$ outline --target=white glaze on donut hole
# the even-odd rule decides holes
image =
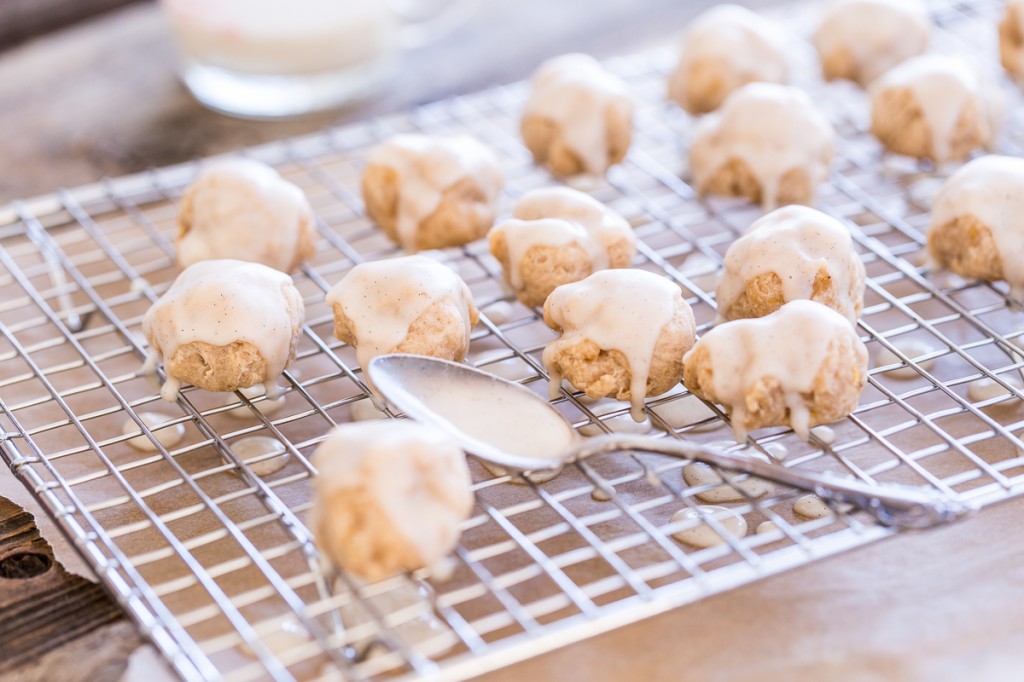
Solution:
[[[179,235],[176,241],[177,262],[183,268],[203,260],[228,258],[258,263],[289,273],[314,253],[316,233],[315,220],[311,207],[301,189],[283,178],[270,166],[251,159],[232,159],[217,162],[205,168],[183,196],[179,213]]]
[[[685,33],[678,62],[669,80],[668,97],[691,113],[697,114],[714,110],[730,92],[750,82],[766,82],[783,83],[788,79],[789,61],[786,51],[786,40],[781,28],[771,21],[743,7],[730,4],[720,4],[704,12],[690,23]]]
[[[707,505],[700,505],[696,508],[684,508],[674,513],[670,519],[670,523],[684,523],[684,527],[671,534],[675,539],[685,544],[700,548],[712,547],[727,542],[724,538],[709,524],[701,518],[701,514],[714,517],[717,522],[721,525],[725,532],[737,539],[746,536],[748,528],[747,523],[743,516],[734,510],[726,507]]]
[[[498,223],[488,234],[490,251],[502,265],[503,281],[525,306],[540,306],[557,286],[579,280],[601,269],[629,267],[636,252],[636,239],[631,226],[623,217],[588,195],[565,187],[549,187],[531,190],[523,195],[516,204],[514,218]]]
[[[808,439],[810,427],[839,420],[855,408],[866,381],[868,357],[867,349],[847,319],[832,309],[813,301],[797,300],[788,303],[766,317],[737,320],[721,324],[708,331],[684,358],[685,384],[692,392],[709,401],[722,404],[729,413],[737,442],[743,442],[748,431],[762,427],[788,425],[804,440]]]
[[[496,154],[478,141],[465,135],[435,136],[416,134],[395,135],[378,145],[369,154],[361,185],[368,214],[390,238],[408,252],[462,245],[481,238],[493,222],[498,194],[505,182]]]
[[[183,381],[190,381],[199,388],[215,392],[233,391],[262,383],[272,400],[279,396],[278,379],[294,358],[304,319],[304,303],[301,295],[287,274],[260,264],[233,260],[204,260],[190,266],[180,273],[171,286],[148,310],[142,321],[142,329],[150,344],[152,365],[161,358],[168,376],[160,394],[165,400],[175,401]]]
[[[963,59],[939,54],[925,54],[910,59],[893,68],[871,84],[869,90],[872,114],[871,131],[887,149],[893,152],[940,163],[964,158],[975,149],[988,147],[995,141],[1005,109],[1000,93]]]
[[[672,389],[681,378],[683,353],[692,346],[695,338],[695,324],[692,311],[682,297],[680,288],[668,279],[647,271],[622,269],[598,272],[579,282],[564,285],[556,289],[545,303],[545,322],[562,335],[548,344],[543,353],[544,366],[550,377],[549,390],[552,399],[559,396],[563,377],[592,398],[608,396],[630,400],[632,418],[639,423],[645,420],[644,401],[648,394],[659,395]]]
[[[319,474],[313,480],[313,506],[307,520],[322,554],[336,565],[368,580],[380,580],[404,569],[410,571],[435,565],[450,553],[460,535],[460,526],[474,507],[465,453],[444,433],[403,419],[343,425],[335,428],[317,448],[311,459]]]
[[[584,173],[595,176],[602,176],[611,164],[617,163],[624,157],[630,143],[634,104],[626,82],[608,72],[593,58],[584,54],[573,53],[552,58],[541,64],[532,77],[530,93],[524,108],[522,126],[524,141],[537,161],[549,164],[554,175],[571,176]]]
[[[377,355],[400,352],[434,356],[449,360],[463,360],[469,347],[470,332],[478,317],[469,288],[455,273],[432,259],[417,255],[362,263],[354,267],[326,294],[326,302],[334,315],[334,333],[337,338],[355,347],[358,362],[363,369]]]
[[[928,232],[928,252],[935,264],[963,276],[991,281],[1005,280],[1009,284],[1011,301],[1024,302],[1024,227],[1024,159],[997,155],[988,155],[969,162],[954,173],[945,183],[935,197]]]
[[[806,93],[795,87],[766,83],[751,83],[732,92],[718,110],[706,116],[698,123],[690,153],[690,166],[697,189],[702,193],[744,197],[762,204],[765,211],[789,203],[813,203],[818,186],[826,179],[835,151],[833,128]]]
[[[762,316],[776,310],[784,303],[795,300],[813,300],[833,308],[855,324],[863,307],[865,280],[865,269],[846,226],[831,216],[809,207],[794,205],[775,210],[754,222],[748,232],[730,245],[724,257],[724,272],[716,291],[719,320]]]
[[[896,65],[926,50],[932,25],[927,7],[921,0],[840,0],[830,4],[823,14],[821,22],[811,39],[821,59],[825,77],[829,79],[841,78],[851,80],[865,86]]]

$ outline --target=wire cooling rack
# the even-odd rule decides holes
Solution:
[[[892,532],[856,510],[832,509],[812,520],[793,512],[796,491],[775,487],[758,497],[744,477],[722,475],[751,531],[741,538],[723,531],[723,518],[701,506],[715,483],[686,484],[678,460],[625,454],[579,463],[549,481],[515,480],[472,464],[476,504],[446,576],[421,571],[366,585],[320,566],[306,525],[312,474],[309,456],[328,428],[370,411],[366,386],[351,349],[334,339],[323,293],[355,263],[399,253],[367,219],[356,188],[366,149],[389,134],[407,131],[467,132],[492,145],[502,156],[509,180],[502,214],[522,191],[553,181],[532,165],[515,132],[525,86],[519,84],[428,105],[412,112],[247,150],[305,189],[320,221],[316,254],[295,278],[308,312],[297,360],[285,376],[286,398],[276,413],[262,399],[185,389],[177,404],[161,403],[155,386],[137,372],[146,351],[139,325],[145,310],[172,282],[176,203],[202,162],[143,173],[20,203],[0,212],[0,446],[11,469],[37,496],[114,596],[185,679],[364,679],[387,674],[465,678],[822,557],[885,537]],[[920,261],[930,197],[947,172],[884,155],[868,134],[865,95],[848,84],[821,84],[805,51],[798,79],[831,118],[842,139],[830,183],[821,190],[819,206],[849,225],[870,277],[860,331],[872,354],[873,369],[856,413],[805,443],[785,429],[760,429],[748,447],[806,469],[846,474],[866,481],[928,486],[982,506],[1024,493],[1021,314],[1008,305],[1005,286],[925,273]],[[744,202],[694,196],[684,163],[694,122],[663,101],[664,82],[673,54],[662,50],[609,63],[632,84],[639,100],[635,143],[625,163],[585,189],[629,218],[640,240],[636,267],[653,270],[680,283],[704,332],[714,318],[713,282],[725,249],[760,213]],[[466,279],[484,316],[473,334],[470,361],[544,391],[540,352],[552,336],[537,313],[505,298],[497,265],[482,242],[434,254]],[[994,29],[1000,2],[934,4],[938,30],[932,49],[981,59],[996,79]],[[731,435],[720,414],[681,390],[647,401],[651,436],[719,442]],[[626,406],[567,393],[557,405],[585,433],[635,428]],[[289,458],[283,469],[258,476],[260,459],[235,452],[241,438],[270,435],[285,444]],[[704,523],[724,541],[703,550],[677,541],[673,533]],[[1011,115],[998,150],[1013,154],[1021,151],[1021,118]],[[807,10],[784,11],[795,32],[807,30]],[[1005,389],[981,395],[971,389],[981,379]],[[682,508],[698,510],[693,521],[669,520]],[[1019,104],[1019,92],[1007,83],[1006,95]],[[140,437],[148,453],[128,445]],[[753,532],[765,520],[774,530]]]

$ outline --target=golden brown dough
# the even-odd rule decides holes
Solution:
[[[563,127],[553,120],[544,116],[527,114],[522,118],[521,133],[525,144],[537,163],[548,166],[554,176],[568,177],[585,173],[591,171],[586,162],[565,138]],[[604,111],[605,126],[604,145],[607,151],[604,166],[608,167],[620,163],[625,157],[631,144],[632,134],[632,121],[617,108],[609,106]]]
[[[865,87],[882,74],[902,62],[926,51],[931,29],[931,21],[926,5],[919,0],[839,0],[827,6],[821,23],[812,38],[821,60],[823,73],[826,79],[848,79]]]
[[[436,249],[462,245],[482,238],[493,222],[495,215],[495,207],[491,198],[471,179],[465,178],[444,190],[438,207],[420,222],[410,249],[414,251]],[[367,167],[362,178],[362,190],[368,214],[387,236],[396,242],[400,241],[397,226],[400,189],[398,174],[392,169],[384,166],[372,165]]]
[[[960,114],[948,139],[948,150],[941,159],[936,159],[935,142],[932,129],[912,89],[905,87],[880,91],[872,100],[872,115],[871,132],[889,151],[913,157],[938,161],[964,159],[974,150],[986,145],[989,139],[976,102],[967,102]]]
[[[749,165],[741,159],[732,158],[701,182],[699,186],[701,193],[745,198],[754,203],[765,204],[769,195],[764,192],[764,186],[751,171]],[[772,201],[766,204],[770,206],[796,203],[807,204],[813,202],[816,188],[812,187],[804,170],[795,167],[786,172],[780,177],[777,187],[772,195]]]
[[[963,166],[947,179],[934,198],[928,232],[928,251],[935,265],[947,268],[963,276],[994,281],[1006,281],[1009,285],[1011,299],[1018,303],[1024,300],[1024,223],[1021,219],[1024,214],[1024,158],[997,155],[986,155],[973,160]]]

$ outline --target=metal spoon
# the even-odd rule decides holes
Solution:
[[[620,451],[635,451],[661,454],[706,463],[727,471],[743,473],[813,493],[836,504],[852,504],[872,514],[882,524],[901,528],[922,529],[954,521],[975,509],[936,490],[898,485],[879,485],[832,476],[803,472],[740,455],[721,452],[683,441],[617,434],[582,439],[571,425],[550,403],[524,386],[468,366],[431,357],[395,354],[376,357],[368,365],[369,378],[387,401],[413,419],[430,424],[448,433],[468,451],[480,458],[510,470],[523,471],[551,469],[599,454]]]

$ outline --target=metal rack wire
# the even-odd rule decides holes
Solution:
[[[248,150],[305,190],[320,220],[317,253],[295,278],[308,307],[298,359],[287,373],[284,406],[271,414],[264,399],[186,389],[176,405],[161,404],[155,386],[137,371],[145,354],[140,317],[174,278],[175,203],[202,163],[185,164],[13,204],[0,215],[0,450],[14,474],[32,490],[129,614],[185,679],[364,679],[387,673],[464,678],[888,535],[866,515],[841,508],[814,520],[793,513],[797,492],[777,487],[757,498],[743,487],[743,477],[720,474],[739,500],[728,505],[753,525],[772,520],[776,529],[735,538],[698,498],[715,484],[688,485],[680,475],[683,463],[654,456],[621,455],[576,464],[549,481],[515,480],[473,464],[476,506],[446,577],[420,571],[365,585],[320,565],[304,520],[314,468],[307,457],[329,428],[367,410],[368,393],[351,349],[334,339],[323,293],[356,262],[396,255],[398,250],[366,219],[356,188],[365,150],[388,134],[405,131],[467,132],[491,144],[503,158],[509,181],[502,213],[519,193],[552,181],[530,161],[515,132],[525,86],[518,84],[424,106],[415,111]],[[841,153],[818,204],[849,225],[870,277],[860,330],[874,357],[887,349],[897,360],[874,368],[855,414],[805,444],[786,429],[761,429],[748,446],[770,456],[788,449],[787,465],[843,473],[863,480],[929,486],[983,506],[1024,493],[1021,315],[1007,303],[1005,286],[925,273],[919,261],[930,195],[945,172],[885,156],[866,132],[864,94],[849,86],[816,82],[810,56],[802,53],[799,79],[838,127]],[[634,146],[626,163],[585,189],[629,218],[641,242],[635,266],[659,272],[682,285],[703,332],[714,320],[713,278],[726,248],[760,213],[743,202],[695,196],[684,165],[693,121],[663,102],[663,83],[673,55],[658,51],[610,63],[633,86],[640,102]],[[539,355],[551,335],[536,312],[505,299],[498,266],[481,242],[434,254],[467,280],[484,315],[472,338],[470,361],[542,390],[545,380]],[[936,49],[994,60],[994,25],[1001,3],[935,3]],[[652,436],[713,441],[728,437],[722,414],[680,391],[647,401]],[[557,405],[585,433],[630,427],[625,406],[566,393]],[[260,477],[232,446],[252,434],[275,437],[291,457],[283,470]],[[709,525],[724,541],[702,550],[679,543],[671,535],[697,522]],[[999,149],[1019,154],[1023,139],[1019,117],[1011,115]],[[984,377],[1005,388],[1005,394],[972,401],[967,387]],[[806,28],[808,9],[783,11],[794,30]],[[681,507],[699,510],[696,521],[669,521]],[[184,428],[184,439],[168,447],[157,437]],[[925,342],[925,349],[908,358],[906,339]],[[127,445],[136,436],[150,443],[149,453]],[[158,424],[142,420],[145,412],[164,413]]]

